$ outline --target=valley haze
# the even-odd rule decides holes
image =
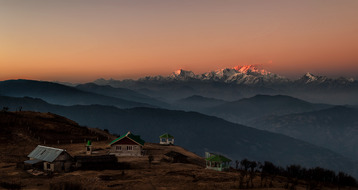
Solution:
[[[175,135],[177,144],[202,156],[204,151],[216,152],[225,155],[234,160],[246,158],[259,161],[269,161],[282,166],[293,164],[299,164],[305,167],[312,167],[319,166],[338,171],[343,171],[355,176],[358,160],[358,153],[355,148],[357,136],[358,113],[357,106],[358,83],[355,79],[341,77],[334,79],[307,73],[297,80],[291,80],[268,71],[257,65],[243,65],[200,74],[180,69],[167,76],[150,76],[141,78],[137,80],[112,80],[99,79],[91,83],[73,85],[42,81],[28,80],[9,80],[0,82],[0,105],[14,111],[20,109],[34,111],[55,113],[69,118],[83,125],[105,129],[113,133],[120,134],[130,131],[140,135],[149,142],[157,142],[157,134],[168,132]]]

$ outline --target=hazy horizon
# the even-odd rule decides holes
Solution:
[[[261,64],[269,71],[290,78],[298,78],[307,72],[332,77],[340,76],[358,78],[358,12],[358,1],[348,0],[287,1],[283,0],[263,1],[256,0],[248,1],[227,0],[223,1],[166,1],[162,0],[144,1],[106,1],[84,0],[73,1],[17,0],[12,1],[0,0],[0,60],[1,80],[20,78],[53,81],[84,82],[92,81],[99,78],[134,79],[146,76],[161,75],[165,76],[180,68],[192,71],[197,74],[224,68],[231,68],[238,65]]]
[[[186,71],[191,71],[196,75],[204,74],[204,73],[213,71],[221,69],[231,68],[232,69],[234,67],[225,67],[221,68],[218,68],[213,70],[209,70],[204,72],[194,72],[195,71],[189,69],[179,68],[170,72],[162,74],[158,74],[154,73],[151,76],[150,74],[146,75],[142,75],[134,77],[111,76],[107,77],[103,76],[100,76],[96,78],[88,79],[87,80],[83,79],[68,80],[68,78],[64,77],[63,80],[54,79],[48,78],[49,79],[43,78],[25,77],[21,77],[15,78],[17,77],[10,78],[12,77],[1,79],[0,81],[11,80],[16,80],[20,79],[29,80],[48,81],[53,82],[66,82],[75,84],[78,83],[85,83],[92,82],[98,79],[113,80],[137,80],[141,78],[152,76],[161,76],[165,77],[170,75],[176,71],[177,70],[182,69]],[[311,72],[309,71],[296,74],[292,75],[286,75],[273,72],[271,72],[272,71],[265,68],[267,67],[260,65],[260,67],[270,72],[275,74],[279,74],[280,76],[285,77],[292,80],[296,80],[302,77],[307,73],[310,73],[316,76],[325,76],[331,78],[335,78],[344,77],[348,79],[353,78],[354,80],[358,80],[358,75],[357,77],[348,75],[344,75],[344,73],[338,73],[340,72],[328,74],[330,73],[315,72]],[[237,66],[239,65],[234,65]],[[240,65],[243,66],[245,65]]]
[[[86,79],[80,79],[70,80],[66,79],[66,77],[62,80],[48,78],[25,77],[21,77],[15,78],[17,77],[10,78],[12,77],[1,79],[0,81],[13,80],[20,80],[18,79],[29,80],[45,81],[54,82],[60,82],[76,84],[89,83],[94,82],[94,81],[99,79],[112,80],[121,80],[119,81],[126,80],[137,80],[141,78],[152,76],[161,76],[165,77],[170,75],[177,70],[174,71],[170,72],[169,72],[165,74],[142,75],[141,76],[133,77],[123,77],[119,76],[109,77],[102,77],[100,76],[96,78],[90,79],[84,80]],[[353,78],[354,80],[358,80],[358,75],[357,77],[351,76],[347,76],[339,74],[329,74],[327,75],[323,74],[319,74],[307,71],[293,76],[289,76],[280,74],[279,75],[287,78],[291,80],[296,80],[302,77],[307,73],[310,73],[316,76],[327,76],[327,77],[335,79],[336,78],[343,77],[348,79]],[[211,71],[201,72],[194,72],[195,75],[198,75],[203,74],[207,72],[216,71],[214,70],[209,70]],[[187,71],[191,71],[193,70],[183,69],[183,70]],[[230,68],[232,67],[223,67],[225,68],[221,68],[221,69]],[[182,69],[183,68],[179,68],[176,70]],[[277,74],[279,73],[275,73],[273,74]]]

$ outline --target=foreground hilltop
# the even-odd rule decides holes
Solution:
[[[176,144],[181,146],[199,155],[204,156],[204,151],[220,153],[233,160],[240,160],[246,158],[257,161],[269,161],[281,166],[285,166],[291,164],[299,164],[305,167],[314,167],[318,166],[337,171],[343,171],[352,175],[355,175],[355,163],[344,157],[329,150],[292,138],[286,136],[260,130],[229,122],[222,119],[193,112],[188,112],[159,109],[144,108],[122,109],[100,105],[82,106],[68,106],[52,105],[38,99],[24,98],[0,97],[0,104],[13,109],[22,106],[24,110],[35,110],[43,112],[50,112],[62,115],[75,121],[82,125],[107,129],[113,133],[122,134],[130,131],[140,136],[145,140],[151,142],[158,142],[158,136],[166,132],[170,133],[176,137]]]
[[[86,142],[86,140],[102,141],[106,141],[111,138],[113,138],[113,136],[98,129],[92,129],[81,126],[77,123],[64,117],[51,113],[30,112],[30,111],[13,112],[1,111],[0,114],[0,124],[1,128],[0,139],[0,144],[4,145],[0,147],[1,154],[0,161],[4,162],[9,161],[23,161],[31,150],[38,144],[55,144],[60,145],[64,144],[81,143]]]
[[[102,130],[80,126],[75,122],[61,116],[50,113],[26,112],[13,112],[1,111],[0,116],[1,135],[0,148],[0,188],[11,189],[127,189],[236,189],[245,187],[264,188],[270,187],[278,189],[291,188],[303,189],[308,188],[319,188],[332,189],[336,188],[333,181],[320,182],[299,180],[291,177],[277,176],[285,171],[280,169],[279,173],[274,174],[259,172],[260,168],[255,166],[251,172],[245,168],[245,161],[235,165],[242,170],[231,169],[227,172],[221,172],[205,169],[205,159],[179,146],[169,146],[145,142],[143,149],[147,155],[140,157],[118,157],[118,162],[126,167],[101,170],[77,170],[65,173],[55,173],[43,176],[35,176],[17,167],[20,163],[28,159],[27,155],[39,144],[43,144],[47,139],[47,146],[64,149],[72,156],[85,155],[85,140],[93,139],[93,154],[105,154],[109,150],[108,145],[115,137]],[[274,166],[266,163],[262,166],[261,171],[268,170],[267,166]],[[153,159],[150,163],[148,155],[152,155]]]
[[[0,188],[49,189],[67,188],[82,189],[148,189],[182,187],[191,187],[195,181],[196,186],[202,189],[209,189],[212,184],[218,188],[217,184],[224,189],[230,188],[234,183],[239,173],[218,173],[214,171],[204,170],[205,162],[203,158],[178,146],[164,146],[154,143],[145,143],[144,150],[155,158],[150,165],[148,161],[148,156],[138,157],[130,157],[118,158],[118,161],[127,165],[126,169],[118,170],[119,169],[97,171],[91,170],[80,170],[67,173],[56,173],[52,176],[35,176],[31,175],[24,170],[18,168],[15,166],[27,159],[27,155],[39,144],[43,144],[44,138],[47,142],[47,146],[64,149],[72,156],[81,155],[85,154],[85,144],[84,139],[93,139],[94,152],[99,152],[103,155],[108,149],[108,145],[115,137],[102,130],[84,127],[79,125],[75,122],[66,118],[55,114],[24,111],[18,112],[12,112],[2,111],[0,114],[0,124],[1,128],[0,139]],[[165,154],[173,152],[183,155],[186,159],[173,162],[172,158]]]

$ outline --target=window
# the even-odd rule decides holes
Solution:
[[[43,169],[47,170],[51,170],[51,164],[48,162],[43,163],[45,164],[45,168]]]
[[[116,146],[116,150],[119,151],[121,150],[121,146]]]
[[[133,146],[127,146],[127,150],[129,151],[133,150]]]

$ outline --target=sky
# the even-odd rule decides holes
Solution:
[[[223,68],[229,68],[239,65],[258,64],[270,71],[288,77],[297,78],[307,72],[334,77],[342,76],[358,78],[358,0],[211,0],[63,0],[0,0],[0,80],[15,79],[19,78],[54,81],[81,82],[93,81],[98,78],[112,78],[116,79],[137,78],[150,75],[168,75],[175,70],[180,69],[190,70],[197,74]]]

